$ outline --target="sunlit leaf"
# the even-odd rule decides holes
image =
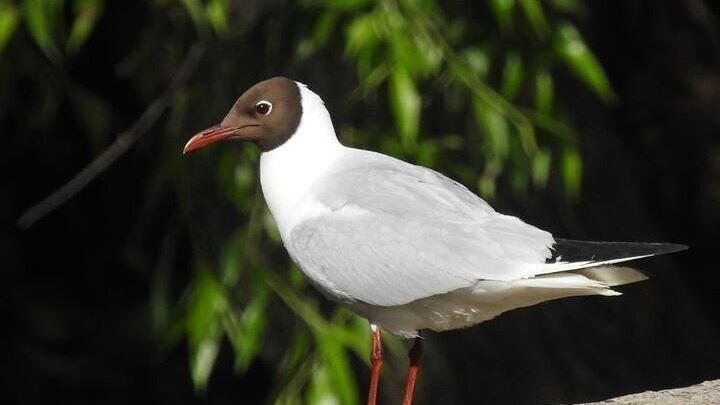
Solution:
[[[346,29],[346,44],[345,49],[348,54],[358,56],[363,53],[371,52],[379,39],[374,27],[373,14],[364,14],[353,19],[348,25]]]
[[[63,10],[64,0],[23,0],[23,11],[27,27],[30,34],[36,43],[42,50],[49,59],[56,63],[62,59],[62,54],[57,45],[59,38],[63,15]]]
[[[573,148],[567,148],[563,151],[561,165],[562,176],[565,188],[571,198],[576,198],[579,196],[582,178],[582,159],[578,151]]]
[[[574,26],[568,23],[564,23],[558,27],[554,44],[555,50],[565,63],[575,75],[605,101],[611,101],[615,99],[614,93],[606,76],[604,71],[591,51],[587,47],[580,34]]]
[[[391,46],[392,56],[397,68],[398,66],[402,69],[409,73],[411,77],[415,77],[417,73],[424,71],[424,58],[419,56],[420,50],[415,42],[412,41],[412,38],[408,37],[407,33],[401,29],[392,30],[392,35],[389,36]]]
[[[513,100],[520,90],[522,86],[524,73],[522,61],[518,52],[511,52],[507,57],[503,69],[501,93],[507,100]]]
[[[313,369],[311,380],[307,393],[306,403],[316,405],[340,405],[342,403],[336,391],[335,387],[332,386],[328,369],[324,363],[318,362]]]
[[[194,344],[191,351],[190,361],[191,375],[195,389],[200,392],[204,392],[219,351],[219,336],[214,334],[208,334],[199,341]]]
[[[223,34],[227,32],[229,28],[228,22],[230,6],[230,0],[209,0],[205,8],[208,21],[217,34]]]
[[[356,62],[357,70],[361,78],[367,77],[374,68],[374,53],[380,42],[380,38],[376,30],[375,13],[368,13],[355,18],[348,24],[345,33],[345,53],[355,58]]]
[[[75,16],[70,33],[66,42],[66,49],[71,52],[75,52],[86,42],[102,13],[104,8],[104,0],[74,0],[74,12]]]
[[[347,357],[347,353],[341,343],[333,338],[333,335],[327,334],[321,334],[318,340],[318,348],[322,356],[323,362],[326,367],[328,381],[341,404],[353,405],[358,403],[358,398],[357,387],[354,380],[351,367]]]
[[[415,84],[407,71],[401,68],[395,68],[391,74],[388,89],[389,101],[398,133],[405,149],[414,147],[416,143],[420,118],[421,100]]]
[[[0,3],[0,55],[14,33],[19,21],[19,13],[16,7],[10,2],[4,1]]]

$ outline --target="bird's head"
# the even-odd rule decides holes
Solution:
[[[221,123],[198,133],[191,138],[184,147],[183,153],[188,153],[221,140],[234,139],[254,142],[264,151],[272,150],[286,142],[297,129],[301,119],[302,113],[301,93],[297,83],[284,77],[275,77],[258,83],[243,93],[234,104]]]

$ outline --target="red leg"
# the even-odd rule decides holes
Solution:
[[[406,382],[402,405],[412,405],[414,392],[418,373],[419,373],[420,361],[422,354],[422,337],[416,337],[408,355],[410,360],[410,364]]]
[[[372,335],[371,364],[372,366],[371,377],[367,402],[367,405],[376,405],[379,379],[383,362],[383,353],[380,329],[375,325],[371,323]]]

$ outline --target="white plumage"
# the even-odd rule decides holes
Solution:
[[[641,280],[644,276],[632,269],[606,266],[598,270],[570,271],[636,258],[628,256],[599,261],[585,260],[577,263],[547,262],[551,257],[554,240],[551,234],[523,222],[517,218],[500,214],[462,185],[434,171],[377,153],[345,147],[338,142],[328,113],[319,97],[300,84],[302,116],[298,129],[285,144],[261,155],[261,181],[264,194],[288,252],[312,282],[329,297],[349,307],[388,331],[407,337],[416,336],[419,329],[443,330],[464,327],[490,319],[508,310],[562,297],[593,294],[618,295],[609,286]]]

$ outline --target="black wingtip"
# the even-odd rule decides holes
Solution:
[[[556,238],[553,246],[552,257],[546,261],[550,263],[559,261],[566,262],[593,261],[603,261],[642,256],[653,256],[673,253],[689,249],[687,245],[672,243],[616,242],[597,242],[581,241]]]

